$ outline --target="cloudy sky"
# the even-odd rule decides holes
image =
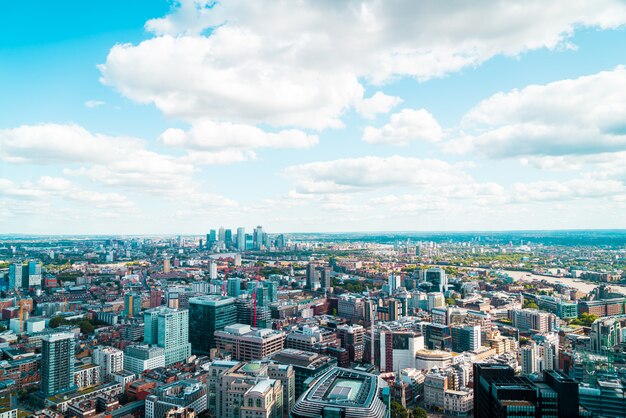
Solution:
[[[88,234],[205,233],[209,228],[263,225],[268,232],[626,228],[626,2],[622,0],[482,1],[395,0],[385,1],[225,1],[95,0],[5,4],[0,15],[0,233],[81,233]]]

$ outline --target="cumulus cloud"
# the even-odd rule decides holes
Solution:
[[[563,162],[562,156],[578,156],[626,150],[626,123],[623,116],[626,112],[626,68],[620,65],[616,69],[574,79],[561,80],[543,85],[532,85],[519,90],[496,94],[478,104],[464,116],[461,126],[467,135],[460,140],[469,149],[476,150],[492,158],[525,157],[545,157],[540,164],[557,167]]]
[[[43,125],[25,125],[11,129],[0,130],[0,158],[8,162],[20,164],[55,164],[75,166],[64,170],[65,174],[86,176],[92,180],[109,186],[124,187],[153,191],[173,189],[188,184],[193,173],[193,166],[173,157],[148,150],[145,141],[136,138],[95,134],[78,125],[41,124]]]
[[[159,139],[165,145],[189,150],[215,152],[230,150],[249,150],[257,148],[309,148],[318,143],[318,137],[314,135],[309,135],[297,129],[282,130],[276,133],[264,131],[254,126],[226,122],[218,123],[208,120],[203,120],[194,123],[188,131],[180,129],[169,129],[162,133]]]
[[[362,139],[370,143],[392,145],[407,145],[413,141],[438,142],[442,136],[442,128],[433,116],[429,112],[424,109],[415,110],[413,109],[404,109],[398,113],[391,115],[389,123],[379,128],[369,126],[365,128]]]
[[[142,103],[152,103],[166,115],[187,119],[206,118],[214,120],[319,129],[342,126],[341,117],[346,110],[363,102],[363,83],[380,84],[404,76],[425,80],[478,65],[497,55],[515,56],[532,49],[563,47],[577,28],[589,27],[605,29],[618,27],[626,22],[626,4],[617,0],[601,0],[594,2],[553,1],[548,4],[542,0],[452,2],[404,0],[391,4],[374,0],[327,2],[310,0],[301,2],[247,1],[214,2],[195,0],[184,0],[167,16],[149,21],[145,27],[156,35],[136,45],[115,45],[100,68],[103,82],[115,87],[125,96]]]
[[[43,201],[51,199],[62,199],[87,205],[91,207],[102,209],[110,209],[121,210],[130,212],[136,210],[135,204],[124,195],[117,193],[92,191],[83,189],[67,179],[57,177],[43,176],[33,183],[29,181],[18,183],[8,179],[4,179],[0,178],[0,195],[6,198],[21,200],[39,200]]]
[[[399,186],[440,188],[461,185],[472,181],[470,176],[447,162],[434,159],[421,159],[397,156],[385,157],[367,156],[369,157],[351,158],[311,163],[285,168],[284,175],[294,182],[298,193],[339,193],[364,191]]]
[[[367,119],[373,119],[378,113],[388,113],[392,109],[403,101],[400,97],[387,95],[378,90],[375,94],[368,98],[365,98],[355,104],[357,112]]]

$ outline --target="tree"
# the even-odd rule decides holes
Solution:
[[[78,323],[79,326],[82,334],[89,334],[93,332],[94,330],[94,325],[88,320],[83,320],[79,322]]]
[[[391,405],[391,418],[408,418],[408,412],[406,408],[399,403],[392,400]]]
[[[415,407],[412,412],[412,418],[427,418],[428,416],[427,411],[422,408],[418,407]]]
[[[59,326],[67,324],[68,322],[66,319],[60,316],[56,316],[56,317],[51,318],[49,322],[49,327],[52,328],[56,328]]]
[[[452,305],[456,305],[456,299],[449,297],[451,298],[446,298],[446,304],[452,306]]]

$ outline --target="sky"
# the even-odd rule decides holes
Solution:
[[[0,233],[47,234],[202,234],[221,225],[232,228],[262,225],[268,232],[429,231],[626,228],[626,0],[546,1],[329,0],[269,1],[62,0],[54,2],[8,2],[0,13]]]

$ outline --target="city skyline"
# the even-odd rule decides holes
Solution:
[[[35,9],[21,3],[6,5],[0,20],[0,85],[4,100],[0,100],[0,232],[8,234],[121,235],[199,235],[222,224],[235,228],[244,224],[248,233],[259,223],[269,232],[480,231],[626,229],[626,138],[622,115],[626,105],[626,70],[624,58],[626,3],[608,0],[586,4],[525,2],[523,7],[510,2],[458,4],[359,1],[339,3],[216,2],[184,0],[179,2],[155,1],[42,4]]]

